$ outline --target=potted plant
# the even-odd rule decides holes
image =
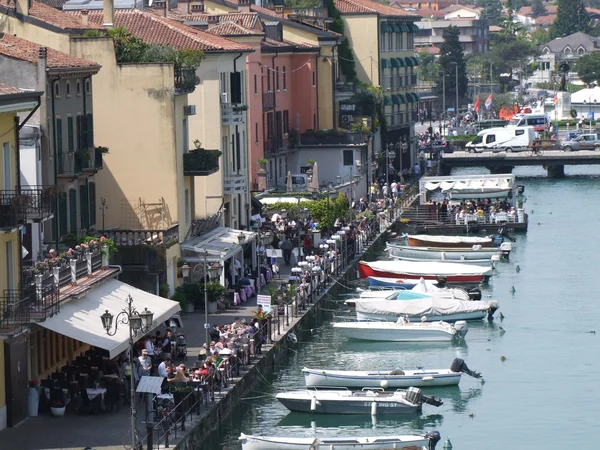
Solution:
[[[266,177],[267,173],[266,167],[268,163],[268,160],[265,158],[259,158],[258,161],[257,161],[260,167],[258,174],[259,177]]]
[[[173,300],[179,302],[181,307],[186,313],[190,313],[194,311],[194,303],[192,298],[190,294],[186,290],[186,284],[179,286],[175,289],[175,292],[173,296]]]
[[[53,416],[58,417],[63,417],[65,413],[66,405],[66,404],[64,399],[54,399],[51,403],[51,411]]]
[[[208,282],[206,286],[207,291],[208,303],[208,313],[213,314],[217,312],[218,306],[218,301],[223,299],[225,296],[227,291],[226,288],[217,282]]]
[[[28,383],[28,415],[31,417],[38,417],[39,404],[40,386],[38,380],[30,380]]]

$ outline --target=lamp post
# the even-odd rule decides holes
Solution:
[[[130,400],[131,408],[130,412],[132,441],[132,450],[137,448],[135,393],[134,372],[135,368],[133,360],[134,354],[133,345],[134,347],[134,336],[141,331],[145,333],[151,328],[153,321],[153,313],[146,308],[140,314],[133,305],[133,298],[129,294],[126,302],[127,306],[115,318],[107,309],[100,317],[104,328],[108,336],[114,336],[117,332],[119,324],[128,325],[129,329],[130,363],[131,368],[130,383]],[[112,330],[113,326],[114,321],[114,330]]]
[[[301,248],[300,234],[301,228],[302,230],[301,224],[304,224],[307,220],[310,214],[309,210],[307,208],[303,208],[305,209],[299,210],[299,221],[297,225],[298,227],[298,260],[300,260]]]
[[[386,183],[389,183],[389,176],[388,171],[390,163],[390,160],[394,161],[396,157],[396,154],[394,150],[394,144],[390,143],[388,143],[386,147]]]
[[[455,116],[457,120],[457,126],[458,124],[458,105],[459,101],[458,84],[458,63],[456,62],[450,62],[450,65],[455,65],[455,94],[456,98],[455,111]]]
[[[444,70],[443,72],[439,72],[438,74],[442,74],[443,87],[442,106],[442,112],[440,120],[443,122],[443,127],[441,123],[440,125],[440,130],[444,136],[445,132],[445,121],[446,107],[445,86],[445,84],[446,74]]]
[[[222,265],[218,263],[209,265],[207,259],[209,253],[206,249],[203,255],[204,259],[203,263],[204,287],[204,299],[205,321],[204,325],[205,333],[206,352],[206,356],[209,356],[208,351],[210,342],[209,339],[209,331],[210,325],[208,321],[208,291],[207,287],[208,279],[213,280],[217,278],[221,275]]]

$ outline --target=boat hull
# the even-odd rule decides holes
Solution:
[[[429,439],[423,436],[388,436],[357,438],[350,438],[336,437],[328,438],[324,437],[314,438],[287,438],[252,436],[243,435],[239,438],[242,442],[242,450],[306,450],[313,447],[323,449],[347,450],[364,449],[370,450],[389,449],[400,449],[410,447],[428,447],[429,443]]]
[[[405,237],[409,246],[422,247],[434,247],[457,248],[469,247],[473,245],[480,245],[483,247],[492,247],[494,241],[490,238],[479,238],[457,237],[457,242],[450,242],[446,241],[442,242],[438,242],[439,236],[413,235],[409,235]]]
[[[395,400],[387,399],[380,400],[372,397],[366,398],[345,398],[341,400],[327,400],[319,399],[316,403],[314,412],[311,408],[313,399],[309,398],[304,399],[285,397],[278,395],[277,398],[285,407],[291,411],[318,414],[360,414],[367,415],[372,413],[372,402],[377,404],[377,415],[396,414],[416,414],[421,412],[421,405],[414,405]]]
[[[413,387],[430,387],[453,386],[458,385],[462,374],[448,370],[414,371],[405,371],[405,375],[390,375],[390,373],[378,372],[361,372],[339,371],[320,371],[312,369],[303,369],[306,387],[327,387],[370,388],[380,388],[382,382],[386,382],[389,389],[393,389]]]
[[[474,259],[456,260],[433,258],[428,258],[424,256],[419,255],[418,257],[410,257],[403,255],[395,256],[397,255],[390,255],[390,258],[394,260],[406,261],[419,262],[457,262],[465,264],[472,264],[477,265],[490,264],[492,259]]]
[[[355,323],[336,323],[332,325],[340,334],[347,338],[351,339],[367,341],[408,342],[449,342],[454,339],[455,333],[440,329],[432,328],[423,330],[419,329],[401,328],[390,328],[378,329],[374,326],[366,327],[356,326]],[[369,325],[376,325],[372,323]]]
[[[486,277],[481,274],[461,274],[449,275],[435,274],[413,273],[406,273],[383,270],[378,270],[373,268],[363,261],[359,261],[358,266],[360,278],[376,277],[389,278],[399,278],[419,280],[421,278],[428,280],[436,280],[440,277],[445,277],[447,283],[454,284],[478,284],[484,281]]]
[[[378,277],[367,277],[368,279],[369,286],[382,287],[393,287],[399,289],[406,289],[410,290],[418,284],[418,280],[415,279],[411,280],[398,278]],[[434,282],[433,284],[435,285],[438,283]]]
[[[462,320],[468,320],[468,321],[485,319],[488,315],[488,311],[474,311],[472,312],[464,312],[453,314],[435,316],[431,315],[421,316],[423,315],[413,316],[403,314],[402,316],[406,317],[410,322],[418,323],[422,322],[422,317],[426,317],[426,322],[435,322],[439,321],[450,322],[454,322]],[[361,312],[357,312],[357,321],[374,321],[397,322],[399,316],[391,314],[378,314]]]
[[[495,248],[483,248],[479,250],[467,249],[464,248],[428,247],[404,246],[394,245],[389,245],[388,249],[390,256],[416,259],[448,261],[458,262],[473,261],[477,260],[487,264],[495,255],[499,258],[503,256],[502,252]]]

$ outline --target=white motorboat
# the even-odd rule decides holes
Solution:
[[[366,291],[362,290],[357,290],[357,297],[346,300],[345,303],[350,306],[354,306],[357,300],[363,301],[378,300],[401,301],[406,301],[421,300],[433,297],[439,299],[451,299],[467,301],[473,300],[466,290],[459,288],[437,288],[432,286],[428,286],[424,284],[417,284],[412,290],[370,290]]]
[[[462,339],[468,331],[467,323],[463,321],[458,321],[453,325],[443,321],[431,322],[424,321],[417,323],[412,323],[404,317],[400,317],[396,322],[374,322],[370,321],[356,322],[341,322],[333,323],[333,327],[345,337],[353,339],[371,341],[410,342],[449,342],[456,338]]]
[[[401,449],[409,447],[421,450],[434,450],[440,436],[438,432],[434,431],[421,435],[402,435],[355,437],[309,437],[259,436],[241,434],[239,439],[242,443],[242,450],[358,450],[368,450]]]
[[[436,247],[457,248],[471,247],[474,245],[480,245],[483,247],[491,247],[493,243],[493,238],[489,237],[457,236],[427,235],[402,235],[407,241],[409,246],[424,247]]]
[[[278,393],[275,398],[291,411],[301,412],[331,414],[369,414],[373,415],[384,414],[413,414],[421,412],[423,403],[439,406],[444,403],[438,398],[424,396],[419,388],[410,387],[406,390],[385,391],[381,388],[365,388],[360,391],[340,390],[304,390]]]
[[[402,245],[388,243],[386,249],[389,253],[391,257],[406,260],[426,260],[435,261],[464,262],[488,264],[492,261],[498,261],[504,257],[508,257],[512,248],[512,243],[506,242],[497,247],[483,247],[480,245],[475,245],[471,247],[459,248],[427,247],[422,247]]]
[[[451,322],[471,320],[492,319],[495,312],[499,307],[498,301],[494,300],[487,301],[461,300],[434,295],[417,300],[403,302],[389,299],[356,299],[354,303],[358,321],[380,321],[397,322],[399,317],[404,317],[410,322],[419,322],[423,321],[430,322],[440,321]]]
[[[385,371],[358,371],[326,370],[306,368],[302,369],[307,387],[341,387],[354,388],[369,387],[373,388],[382,387],[393,389],[412,387],[429,387],[454,386],[459,384],[462,374],[465,373],[476,378],[481,378],[481,374],[475,371],[471,371],[463,360],[459,358],[455,358],[451,365],[450,369],[424,369],[420,368],[416,370],[397,369]]]

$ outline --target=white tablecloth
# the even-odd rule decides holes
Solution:
[[[98,389],[87,388],[86,390],[88,396],[90,400],[92,400],[99,395],[104,396],[104,395],[107,391],[107,389],[105,388],[96,388]]]

